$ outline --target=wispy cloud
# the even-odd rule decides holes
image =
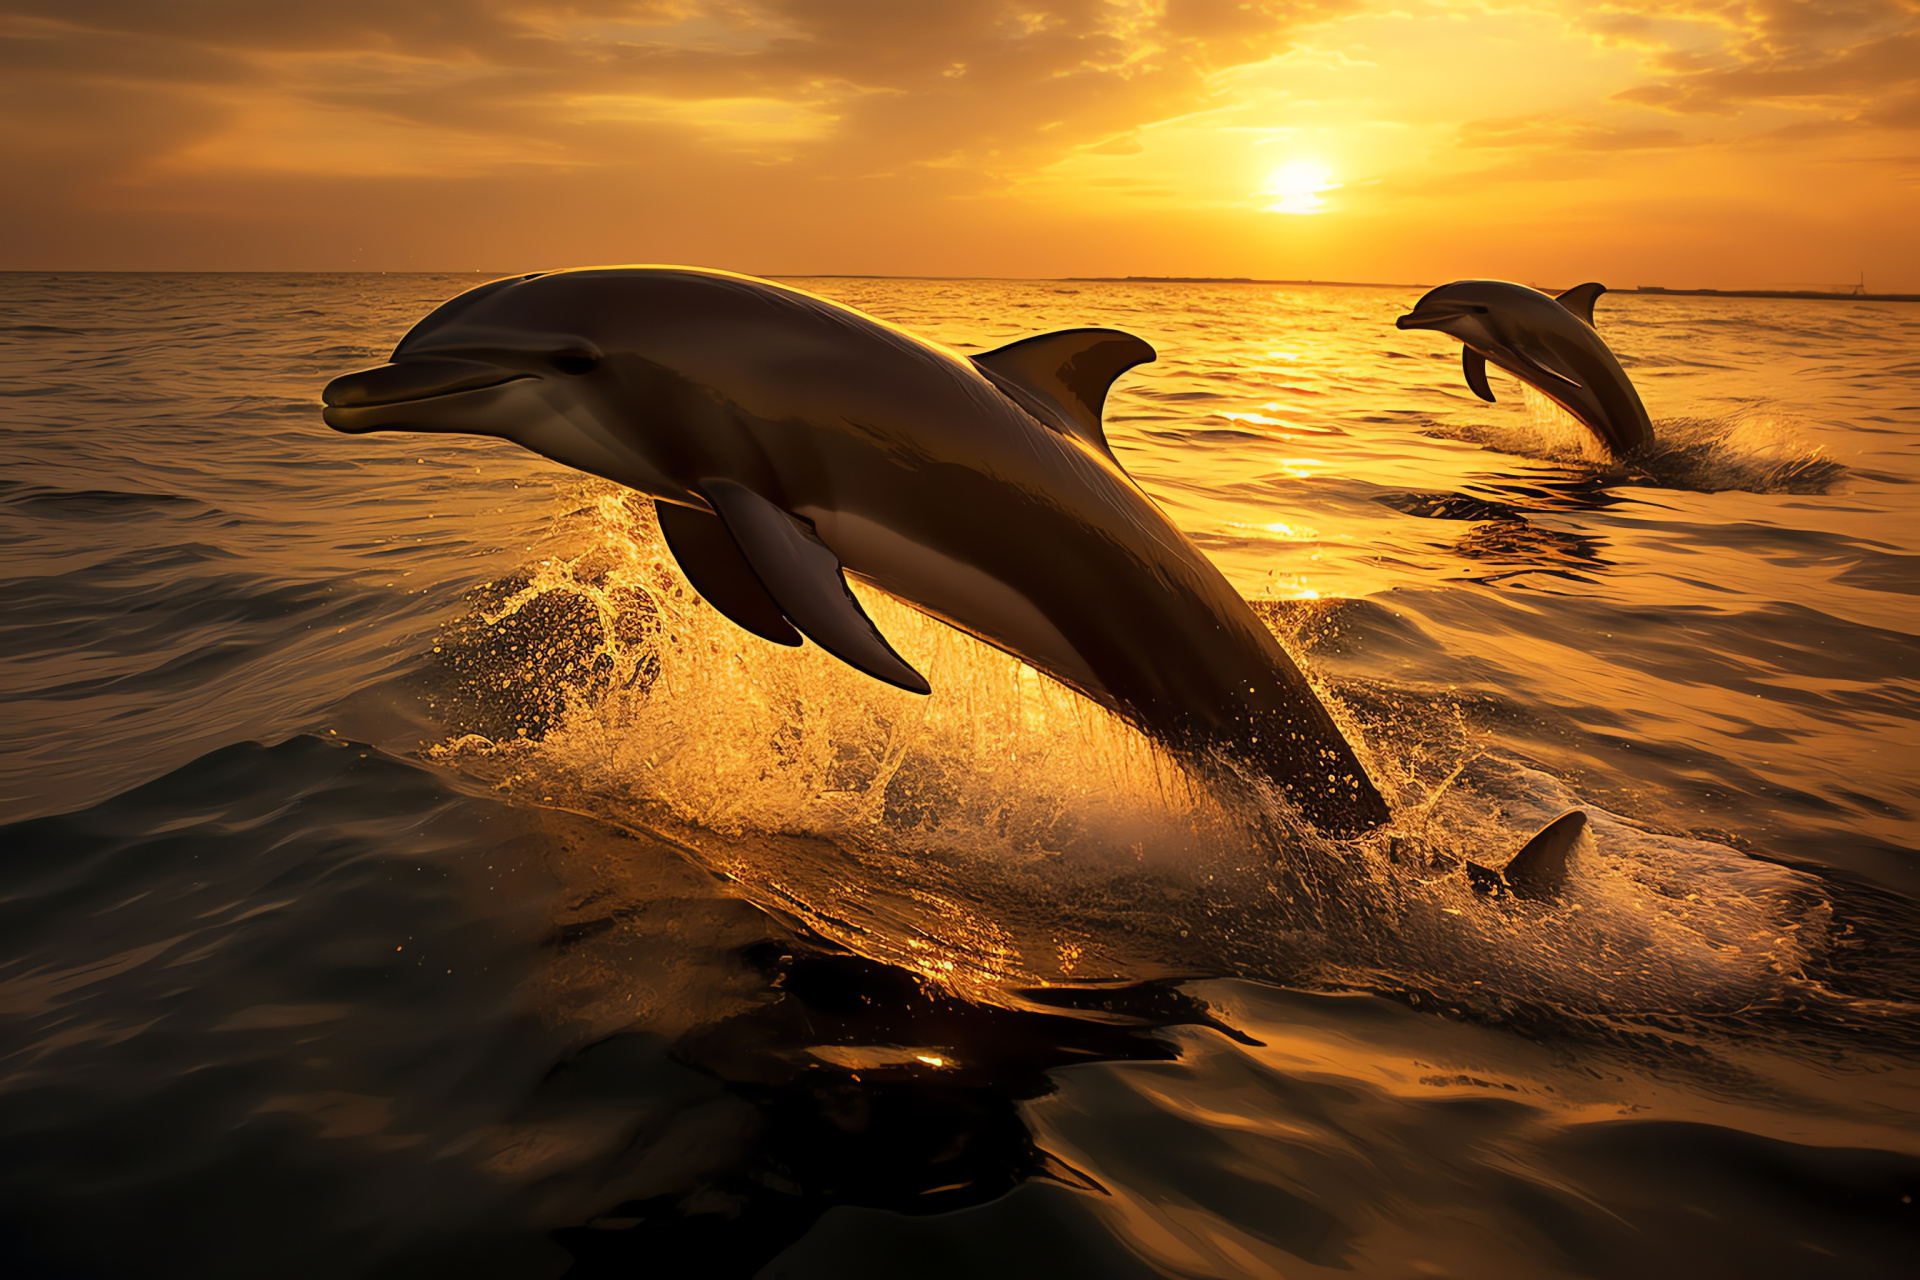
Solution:
[[[1684,134],[1674,128],[1624,127],[1546,113],[1525,116],[1485,119],[1467,122],[1458,131],[1457,144],[1464,148],[1515,148],[1587,151],[1625,151],[1675,147],[1688,143]]]
[[[1655,76],[1616,95],[1619,100],[1679,114],[1731,115],[1756,106],[1784,107],[1832,118],[1890,123],[1908,118],[1902,103],[1920,93],[1920,4],[1910,0],[1749,0],[1738,3],[1633,3],[1629,0],[1592,21],[1596,31],[1630,31],[1643,40],[1657,31],[1685,30],[1688,37],[1659,48]]]
[[[502,136],[501,158],[522,158],[529,142],[558,147],[575,163],[605,161],[606,134],[576,130],[581,123],[677,124],[695,137],[758,140],[771,149],[810,144],[809,159],[835,172],[858,172],[961,157],[988,167],[1029,162],[1185,110],[1208,95],[1210,71],[1264,53],[1290,26],[1342,9],[1336,2],[1235,3],[1230,0],[1172,0],[1165,4],[1064,0],[1043,8],[969,0],[766,0],[762,3],[592,0],[561,6],[498,0],[426,0],[398,5],[360,0],[287,0],[271,5],[213,0],[8,0],[0,9],[0,63],[13,77],[17,102],[52,90],[66,107],[93,100],[144,101],[159,122],[142,150],[150,155],[173,144],[283,170],[307,155],[331,171],[338,147],[307,151],[300,126],[271,160],[253,144],[207,147],[210,116],[252,135],[261,127],[244,119],[263,100],[281,120],[302,120],[298,102],[332,114],[359,112],[387,123],[357,129],[370,157],[389,141],[411,157],[423,130]],[[103,176],[126,159],[102,154]]]

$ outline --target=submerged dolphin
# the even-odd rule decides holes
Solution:
[[[343,433],[395,430],[492,435],[653,496],[667,543],[697,591],[740,626],[778,644],[800,644],[802,635],[876,678],[922,694],[929,686],[886,642],[847,589],[844,572],[995,646],[1101,703],[1179,751],[1228,754],[1270,776],[1319,828],[1350,836],[1386,821],[1387,807],[1307,680],[1224,577],[1121,470],[1101,432],[1101,411],[1111,382],[1155,354],[1141,339],[1109,329],[1070,330],[1027,339],[971,359],[866,315],[799,290],[729,273],[684,268],[637,267],[570,271],[495,281],[444,303],[403,338],[388,365],[337,378],[324,389],[325,421]]]
[[[1468,386],[1484,401],[1495,400],[1485,375],[1489,361],[1545,393],[1591,429],[1617,457],[1632,454],[1653,440],[1650,419],[1631,381],[1593,326],[1593,304],[1606,289],[1598,283],[1585,283],[1554,296],[1511,282],[1468,279],[1439,287],[1422,296],[1412,312],[1396,319],[1397,329],[1435,329],[1463,341],[1463,369]]]

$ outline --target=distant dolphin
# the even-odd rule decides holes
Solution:
[[[388,365],[337,378],[324,390],[325,422],[344,433],[396,430],[494,435],[654,497],[664,538],[696,590],[738,625],[776,643],[798,645],[803,634],[853,667],[915,693],[930,687],[886,642],[847,589],[843,571],[1003,650],[1094,699],[1179,751],[1228,754],[1270,776],[1320,829],[1345,837],[1386,822],[1387,807],[1306,679],[1226,579],[1119,468],[1100,427],[1109,384],[1156,353],[1136,336],[1086,328],[1033,337],[971,359],[861,313],[796,289],[728,273],[670,266],[573,270],[494,281],[443,304],[405,335]]]
[[[1468,385],[1483,401],[1495,400],[1485,375],[1489,361],[1545,393],[1591,429],[1617,457],[1630,454],[1653,442],[1651,423],[1641,400],[1617,359],[1593,327],[1593,306],[1606,287],[1590,281],[1554,296],[1517,284],[1490,280],[1466,280],[1438,287],[1421,298],[1412,312],[1397,319],[1397,329],[1434,329],[1462,340],[1464,373]]]

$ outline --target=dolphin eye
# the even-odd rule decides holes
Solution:
[[[582,350],[567,350],[553,353],[549,357],[549,364],[559,372],[574,376],[583,375],[592,371],[598,365],[600,358],[598,354]]]

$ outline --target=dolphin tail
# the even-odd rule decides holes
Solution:
[[[1499,872],[1469,861],[1467,868],[1469,880],[1476,891],[1491,897],[1511,896],[1532,901],[1554,901],[1563,893],[1570,871],[1570,860],[1575,846],[1589,826],[1585,811],[1570,809],[1539,830]]]
[[[1253,705],[1241,704],[1230,723],[1203,732],[1204,745],[1255,768],[1273,782],[1315,827],[1333,838],[1352,839],[1391,821],[1391,812],[1355,752],[1325,708],[1305,686],[1304,679],[1293,672],[1287,679],[1265,682],[1269,691]]]
[[[1385,801],[1343,738],[1335,737],[1318,753],[1321,758],[1306,770],[1285,775],[1275,771],[1283,790],[1302,809],[1323,833],[1342,839],[1360,836],[1389,822],[1392,815]]]

